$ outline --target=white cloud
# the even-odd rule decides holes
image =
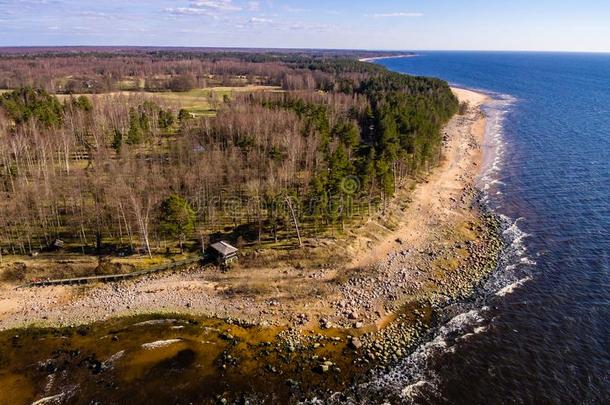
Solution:
[[[175,15],[200,15],[213,16],[213,13],[209,10],[197,8],[189,7],[178,7],[176,8],[167,8],[166,7],[165,12]]]
[[[331,26],[323,24],[311,24],[307,23],[282,21],[264,15],[262,16],[254,16],[240,22],[233,22],[233,27],[241,30],[248,31],[253,29],[260,30],[264,29],[266,31],[270,32],[274,31],[281,32],[297,31],[312,32],[327,32],[332,30]]]
[[[291,13],[302,13],[308,11],[307,9],[303,8],[294,7],[289,5],[286,5],[281,8],[286,12]]]
[[[198,1],[190,1],[187,6],[166,8],[164,11],[170,14],[177,15],[208,16],[217,18],[222,14],[241,11],[244,9],[240,5],[234,4],[232,0],[200,0]],[[249,7],[253,7],[255,5],[249,5]],[[252,3],[259,3],[257,2],[249,2]]]
[[[287,17],[287,13],[298,13],[308,11],[305,9],[301,9],[288,6],[272,6],[271,0],[178,0],[174,7],[166,8],[165,12],[177,18],[189,16],[193,18],[198,17],[213,18],[221,24],[226,25],[243,33],[302,32],[306,33],[321,32],[328,32],[333,30],[332,26],[304,21],[295,21]],[[273,8],[277,9],[279,13],[270,13],[263,11]]]
[[[323,32],[327,32],[332,31],[332,26],[324,24],[309,24],[299,23],[295,23],[288,26],[287,28],[294,31]]]
[[[45,0],[0,0],[0,5],[7,5],[11,4],[22,5],[31,4],[36,5],[47,4],[51,3],[51,1]]]
[[[227,11],[238,11],[242,10],[242,7],[235,4],[233,4],[232,0],[205,0],[199,1],[191,2],[190,8],[196,8],[212,10]]]
[[[248,0],[247,5],[248,10],[253,11],[258,11],[260,8],[260,1],[249,1]]]
[[[252,24],[272,24],[273,22],[273,20],[267,18],[261,17],[253,17],[248,21]]]
[[[79,26],[74,26],[70,28],[74,31],[83,32],[93,32],[95,28],[87,26],[83,26],[77,25]]]
[[[370,15],[366,15],[375,18],[388,18],[407,17],[421,17],[425,15],[423,13],[413,12],[395,12],[393,13],[378,13]]]
[[[117,18],[120,16],[118,15],[110,14],[101,12],[89,11],[83,11],[77,14],[80,15],[78,16],[95,19],[97,18],[104,19],[112,19]]]

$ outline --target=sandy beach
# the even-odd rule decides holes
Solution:
[[[289,267],[250,270],[242,268],[226,273],[210,268],[189,267],[174,273],[156,275],[131,281],[101,285],[22,288],[6,284],[0,285],[0,330],[31,324],[67,325],[93,322],[119,316],[153,312],[184,313],[208,316],[240,318],[258,324],[313,326],[323,323],[358,328],[382,327],[405,302],[425,296],[458,296],[467,294],[479,275],[474,273],[450,271],[472,266],[472,259],[485,260],[487,234],[482,229],[479,213],[471,207],[475,193],[474,183],[482,165],[481,147],[485,129],[485,119],[480,107],[488,97],[472,91],[453,88],[460,101],[469,103],[467,114],[454,116],[444,129],[444,146],[442,163],[431,171],[413,190],[401,190],[388,209],[394,225],[387,227],[387,218],[373,218],[354,232],[344,251],[351,259],[346,265],[312,269]]]
[[[358,60],[361,62],[373,62],[379,60],[389,59],[402,58],[406,58],[415,57],[418,55],[414,54],[405,54],[403,55],[389,56],[385,56],[366,58],[362,58]]]

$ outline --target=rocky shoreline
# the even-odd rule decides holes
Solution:
[[[386,366],[397,361],[422,343],[431,327],[436,326],[438,314],[443,308],[461,301],[474,297],[475,290],[496,268],[499,255],[504,247],[500,235],[500,222],[493,214],[485,214],[481,217],[484,224],[484,242],[477,244],[469,244],[466,248],[471,254],[470,259],[463,266],[458,269],[456,275],[440,280],[434,280],[437,288],[401,309],[395,320],[388,326],[376,333],[370,333],[363,336],[361,340],[364,348],[364,355],[371,360],[378,360],[381,365]]]
[[[485,121],[479,106],[486,97],[469,92],[462,96],[475,100],[465,115],[453,117],[445,132],[445,161],[417,188],[409,205],[395,211],[404,218],[395,229],[383,231],[374,248],[359,251],[359,256],[373,259],[371,264],[358,263],[339,268],[287,268],[259,273],[260,290],[242,282],[251,276],[246,271],[229,273],[192,266],[167,274],[157,274],[136,280],[89,287],[50,287],[12,292],[0,291],[0,300],[9,295],[13,305],[0,313],[0,338],[9,339],[11,334],[29,336],[39,334],[36,328],[16,330],[20,327],[43,327],[41,334],[75,336],[82,330],[84,339],[112,334],[115,350],[144,358],[156,351],[167,351],[178,357],[181,352],[172,352],[176,346],[212,363],[217,376],[235,375],[236,393],[244,380],[268,381],[271,387],[289,398],[315,394],[323,396],[346,387],[348,383],[365,377],[368,371],[386,367],[400,360],[425,340],[431,328],[438,324],[442,309],[454,303],[472,298],[477,288],[495,268],[503,245],[499,220],[481,205],[474,182],[481,165],[481,145]],[[155,314],[146,328],[131,330],[133,319],[140,319],[146,313]],[[131,339],[145,339],[152,339],[139,349],[120,346]],[[195,340],[214,343],[214,350],[189,343]],[[116,323],[119,330],[129,334],[128,340],[108,328]],[[216,400],[236,398],[211,390]],[[67,363],[66,369],[79,373],[79,363]],[[113,353],[99,353],[93,345],[94,357],[109,356]],[[304,280],[295,290],[291,280]],[[277,392],[264,387],[263,395]]]
[[[272,327],[236,318],[203,318],[180,314],[130,317],[81,326],[41,329],[33,328],[0,332],[0,341],[8,344],[10,354],[16,357],[14,367],[19,368],[19,362],[32,363],[20,350],[34,340],[39,346],[34,356],[40,356],[38,371],[30,375],[40,375],[31,382],[36,386],[47,380],[43,395],[54,398],[60,388],[66,399],[74,399],[75,392],[64,390],[69,382],[78,381],[81,398],[93,400],[101,395],[87,379],[113,380],[117,394],[129,389],[119,375],[135,361],[128,361],[130,356],[145,359],[167,351],[170,360],[159,363],[171,368],[192,350],[199,363],[210,363],[217,377],[231,387],[229,391],[218,388],[206,393],[206,403],[233,403],[246,400],[256,403],[272,399],[293,402],[329,397],[349,388],[356,381],[365,381],[370,374],[391,367],[429,338],[429,331],[441,321],[438,315],[448,305],[472,298],[475,290],[495,268],[502,246],[499,221],[491,214],[482,212],[480,224],[476,225],[478,240],[464,247],[472,254],[451,276],[435,283],[428,291],[407,302],[393,304],[396,312],[384,327],[373,331],[357,328],[354,320],[351,325],[340,325],[328,319],[319,319],[319,326],[304,328],[293,326]],[[189,391],[179,394],[189,398],[195,394]],[[246,387],[234,381],[251,381]],[[53,339],[63,350],[54,349]],[[98,342],[107,340],[102,350]]]

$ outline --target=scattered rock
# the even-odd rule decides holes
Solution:
[[[327,373],[334,364],[333,362],[329,361],[325,361],[315,367],[314,367],[313,371],[322,374]]]
[[[349,344],[349,348],[350,347],[357,350],[358,349],[360,349],[363,345],[359,338],[355,337],[354,337],[350,340]]]
[[[333,326],[332,322],[324,318],[323,318],[319,321],[321,329],[329,329],[333,327]]]

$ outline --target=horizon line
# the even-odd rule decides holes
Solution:
[[[610,50],[549,50],[527,49],[385,49],[363,48],[326,48],[304,47],[290,47],[238,46],[207,46],[203,45],[199,46],[175,45],[92,45],[82,44],[80,45],[0,45],[0,50],[12,48],[22,49],[29,48],[140,48],[175,49],[207,49],[260,50],[298,50],[321,51],[347,51],[380,52],[478,52],[520,53],[561,53],[584,54],[610,54]]]

